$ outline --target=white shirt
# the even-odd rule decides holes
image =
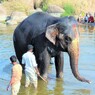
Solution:
[[[88,23],[88,16],[85,16],[85,21],[86,19]]]
[[[32,73],[35,73],[35,71],[34,67],[37,67],[37,65],[34,54],[31,52],[29,51],[25,53],[22,57],[22,64],[25,64],[25,71]]]

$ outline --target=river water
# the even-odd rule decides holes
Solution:
[[[22,84],[18,95],[95,95],[95,31],[94,27],[89,27],[89,28],[86,26],[81,26],[79,27],[80,33],[80,50],[79,67],[79,71],[81,75],[88,79],[92,81],[92,83],[90,84],[81,82],[75,79],[73,75],[72,74],[70,67],[69,60],[69,58],[66,52],[64,55],[64,60],[65,58],[64,67],[64,76],[62,80],[56,79],[55,74],[55,66],[54,64],[50,65],[49,70],[48,79],[48,83],[46,83],[42,80],[39,80],[38,83],[38,87],[37,91],[34,90],[32,86],[27,88],[24,88],[24,84],[25,80],[24,74],[21,82]],[[10,59],[9,61],[10,56],[15,54],[13,46],[12,38],[13,32],[15,28],[15,26],[5,26],[0,28],[0,95],[11,95],[11,87],[8,92],[7,90],[6,92],[6,88],[9,83],[9,81],[11,77],[11,70],[12,66],[10,63]]]

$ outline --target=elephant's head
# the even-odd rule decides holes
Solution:
[[[77,26],[77,22],[74,17],[68,17],[61,19],[58,23],[51,25],[47,27],[46,36],[47,39],[51,41],[55,46],[57,41],[59,42],[59,46],[60,46],[62,51],[64,51],[68,52],[70,59],[70,64],[73,75],[80,81],[90,83],[90,81],[80,76],[79,72],[78,71],[78,67],[79,51],[79,35]]]

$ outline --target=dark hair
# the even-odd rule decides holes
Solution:
[[[28,51],[29,50],[33,49],[33,46],[32,45],[28,45],[27,49],[28,47]]]
[[[16,62],[17,60],[16,56],[14,55],[10,57],[11,62]]]

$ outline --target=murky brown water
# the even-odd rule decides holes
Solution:
[[[43,82],[45,81],[39,80],[38,83],[38,90],[36,91],[35,92],[32,86],[28,88],[24,88],[24,74],[22,79],[22,83],[19,94],[17,95],[95,95],[95,31],[94,27],[88,27],[90,28],[83,26],[85,27],[80,27],[80,52],[79,67],[79,71],[81,75],[87,78],[93,82],[91,84],[83,83],[75,79],[74,76],[73,76],[70,68],[69,59],[68,55],[66,53],[64,54],[65,58],[64,71],[64,75],[63,80],[60,80],[56,79],[55,74],[55,68],[54,64],[52,65],[50,65],[49,70],[48,79],[48,83]],[[12,40],[12,36],[14,28],[13,26],[11,27],[4,27],[0,28],[0,95],[11,95],[10,90],[8,91],[6,91],[6,88],[9,82],[11,75],[11,71],[12,65],[10,63],[9,57],[14,54],[15,54],[14,52]]]

